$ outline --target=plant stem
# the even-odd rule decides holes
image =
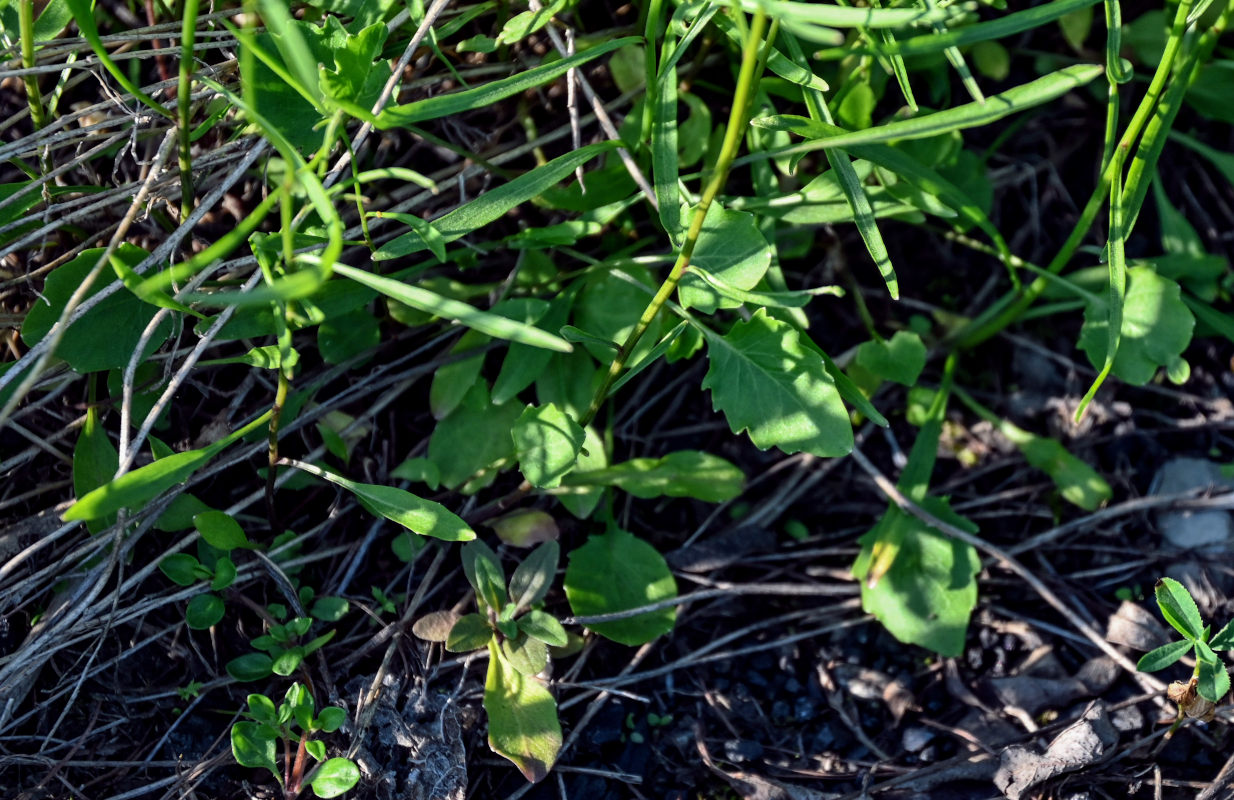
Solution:
[[[191,78],[193,70],[193,52],[195,41],[195,33],[199,4],[199,0],[185,0],[183,12],[181,53],[177,94],[179,135],[179,164],[181,191],[180,221],[185,220],[192,211],[194,190],[191,157]]]
[[[30,69],[35,66],[34,47],[34,0],[22,0],[18,3],[20,36],[21,61],[23,69]],[[33,126],[36,131],[42,129],[46,123],[43,102],[36,75],[32,73],[28,73],[23,77]]]
[[[618,351],[580,424],[586,426],[594,419],[609,391],[650,324],[676,288],[685,270],[689,265],[708,210],[726,181],[744,133],[755,82],[763,34],[766,28],[766,17],[761,8],[756,11],[746,39],[732,107],[724,139],[712,176],[692,214],[690,226],[673,268]]]
[[[1012,290],[955,335],[959,347],[966,349],[974,347],[994,336],[1016,321],[1046,288],[1047,279],[1039,277],[1020,291]],[[1118,144],[1129,150],[1139,137],[1155,108],[1181,48],[1187,15],[1191,6],[1191,0],[1180,0],[1166,49],[1144,96]],[[1089,231],[1105,201],[1115,174],[1114,158],[1101,169],[1100,179],[1066,241],[1045,269],[1052,274],[1058,274],[1068,263]],[[1204,38],[1215,35],[1212,30]]]

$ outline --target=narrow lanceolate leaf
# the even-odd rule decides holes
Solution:
[[[662,496],[691,497],[713,503],[725,502],[739,495],[744,487],[745,477],[740,469],[723,458],[701,451],[676,451],[662,458],[637,458],[599,469],[575,472],[566,476],[564,483],[573,486],[611,486],[619,488],[636,497],[647,499]]]
[[[463,520],[438,503],[424,499],[404,490],[393,487],[354,482],[305,462],[291,461],[291,465],[342,487],[352,493],[360,504],[373,514],[387,518],[418,534],[448,541],[469,541],[475,538],[475,533]]]
[[[465,326],[497,338],[560,352],[572,352],[572,345],[559,337],[530,325],[478,309],[473,306],[391,278],[374,274],[339,263],[335,268],[336,272],[413,308],[448,319],[454,320]]]
[[[714,408],[724,413],[734,433],[747,431],[753,443],[762,450],[774,446],[787,453],[805,452],[824,457],[842,456],[850,452],[853,445],[853,433],[847,412],[820,356],[802,343],[800,333],[789,324],[771,318],[761,309],[748,321],[739,322],[723,337],[706,330],[709,366],[702,388],[711,389]]]
[[[1195,602],[1186,588],[1176,580],[1166,577],[1157,581],[1154,590],[1158,604],[1163,616],[1169,624],[1184,636],[1193,641],[1200,638],[1203,628],[1202,620]]]
[[[985,41],[1000,39],[1036,28],[1075,12],[1095,5],[1101,0],[1054,0],[1035,7],[1008,14],[986,22],[960,27],[953,27],[943,32],[925,33],[909,38],[901,38],[897,41],[885,42],[875,48],[882,55],[914,56],[942,51],[951,47],[959,47]],[[852,47],[825,50],[817,55],[823,59],[841,58],[855,52]]]
[[[913,25],[919,26],[952,21],[973,8],[969,3],[957,3],[941,8],[910,8],[886,9],[863,7],[850,7],[819,3],[795,2],[788,0],[743,0],[742,5],[747,11],[762,7],[771,15],[785,23],[796,22],[843,28],[898,28]]]
[[[660,82],[653,114],[651,135],[652,171],[660,221],[674,246],[680,246],[682,238],[681,200],[678,184],[678,121],[677,74],[674,68]]]
[[[1144,672],[1151,672],[1158,671],[1172,665],[1182,658],[1192,647],[1192,642],[1184,639],[1166,644],[1143,655],[1137,664],[1137,669]]]
[[[267,412],[259,418],[215,443],[203,448],[170,455],[121,476],[79,498],[61,517],[63,521],[82,521],[105,517],[124,508],[137,509],[166,490],[185,481],[199,468],[232,443],[260,427],[268,421],[271,412]]]
[[[570,152],[531,170],[435,220],[431,224],[444,243],[452,242],[498,219],[514,208],[546,191],[588,161],[617,147],[617,143],[607,141],[585,146]],[[419,233],[412,231],[385,244],[372,254],[374,261],[396,258],[429,249],[429,245]]]
[[[1104,65],[1081,64],[1067,67],[989,98],[983,103],[973,102],[945,110],[896,121],[863,130],[834,135],[767,153],[775,156],[828,148],[841,148],[890,140],[923,138],[959,130],[986,125],[1012,114],[1046,103],[1090,82],[1104,73]],[[784,125],[778,115],[751,120],[750,124],[779,129]]]
[[[452,94],[440,95],[408,104],[388,108],[378,116],[376,126],[381,130],[407,126],[488,106],[498,101],[549,82],[563,75],[569,70],[623,47],[641,43],[642,37],[626,37],[609,41],[574,55],[525,71],[513,76]]]
[[[515,764],[529,781],[537,782],[546,776],[554,764],[562,744],[562,735],[555,700],[546,687],[536,678],[523,675],[508,663],[495,642],[489,642],[489,662],[483,702],[488,717],[490,749]]]

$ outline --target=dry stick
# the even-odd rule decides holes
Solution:
[[[83,303],[92,285],[109,263],[109,258],[120,245],[145,202],[175,142],[173,132],[169,131],[148,171],[147,176],[97,263],[86,276],[67,302],[56,323],[40,343],[44,348],[43,353],[30,370],[28,375],[20,382],[9,399],[0,410],[0,430],[4,426],[12,411],[38,380],[68,328],[68,321],[75,309]]]
[[[425,16],[392,71],[392,75],[387,81],[370,112],[375,116],[380,114],[391,97],[401,78],[403,72],[425,36],[449,3],[449,0],[435,0],[425,12]],[[372,123],[365,121],[358,131],[351,148],[345,148],[338,161],[323,181],[323,187],[328,189],[341,177],[343,169],[352,161],[352,153],[358,153],[372,130]]]
[[[581,73],[576,73],[578,83],[605,133],[611,141],[622,142],[621,137],[598,97],[588,81]],[[658,203],[654,190],[626,148],[623,146],[618,148],[617,152],[628,172],[652,207],[658,211]],[[550,23],[545,29],[559,54],[564,58],[569,51],[559,32]],[[539,0],[529,0],[529,8],[534,11],[540,11],[543,7]]]
[[[1110,644],[1029,570],[1006,551],[947,522],[938,518],[906,497],[859,449],[854,448],[851,455],[859,465],[873,480],[883,494],[901,510],[912,515],[936,530],[986,553],[996,559],[1026,582],[1050,605],[1054,608],[1094,645],[1130,673],[1143,687],[1159,692],[1164,691],[1165,684],[1154,678],[1138,671],[1136,665]]]

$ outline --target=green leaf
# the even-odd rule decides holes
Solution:
[[[380,345],[380,330],[378,320],[366,310],[355,310],[343,315],[329,318],[322,322],[318,328],[317,339],[318,348],[323,360],[328,364],[339,364],[376,348]]]
[[[625,531],[616,529],[606,534],[591,536],[586,544],[570,553],[564,584],[567,598],[576,616],[591,616],[631,610],[677,596],[676,583],[662,555],[651,545]],[[620,620],[588,624],[589,628],[602,636],[626,645],[641,645],[671,630],[676,619],[676,608],[668,607]]]
[[[752,442],[762,450],[775,445],[786,453],[807,452],[824,457],[842,456],[851,451],[853,444],[851,423],[833,381],[817,353],[802,344],[799,332],[789,324],[768,317],[761,308],[747,321],[739,322],[723,337],[705,330],[708,347],[709,368],[702,385],[711,390],[713,406],[724,413],[733,432],[748,431]]]
[[[240,765],[251,768],[263,768],[269,770],[282,786],[282,780],[276,762],[276,742],[277,734],[268,726],[253,722],[237,722],[231,728],[231,740],[233,756]]]
[[[974,548],[944,535],[896,507],[891,506],[871,531],[861,537],[862,550],[853,568],[853,575],[862,581],[862,608],[876,617],[899,641],[924,647],[945,656],[956,657],[963,653],[968,622],[977,599],[976,573],[981,569],[980,560]],[[899,541],[894,560],[873,586],[865,579],[873,563],[874,544],[893,540]],[[960,521],[970,528],[972,524],[957,517],[940,499],[926,498],[923,505],[934,514],[950,521]]]
[[[495,752],[513,762],[530,782],[537,782],[546,776],[555,762],[562,745],[562,735],[554,697],[537,678],[525,676],[509,665],[495,643],[489,643],[490,656],[483,702],[489,722],[489,746]]]
[[[209,510],[197,514],[192,521],[204,540],[212,546],[224,552],[228,552],[237,548],[251,548],[252,546],[240,525],[229,515],[223,512],[214,510]]]
[[[450,629],[445,642],[445,649],[450,652],[469,652],[486,646],[493,637],[493,631],[485,617],[479,614],[469,614],[460,618]]]
[[[174,553],[163,558],[159,563],[159,568],[171,581],[181,586],[189,586],[197,582],[199,578],[196,571],[200,566],[198,559],[191,555],[184,553]]]
[[[256,347],[239,356],[199,361],[198,366],[212,366],[234,364],[240,364],[267,369],[278,369],[284,366],[290,368],[299,363],[299,353],[293,348],[289,349],[288,357],[284,365],[281,360],[281,349],[277,344],[268,346]]]
[[[549,645],[560,647],[567,645],[567,637],[565,629],[557,619],[545,612],[533,609],[518,619],[519,629],[531,637]]]
[[[55,349],[55,355],[65,361],[77,372],[84,373],[126,366],[140,342],[145,327],[154,319],[158,309],[140,300],[127,290],[120,290],[101,301],[70,326]],[[59,318],[71,296],[76,292],[104,254],[106,248],[91,248],[56,269],[47,276],[40,300],[31,306],[22,325],[21,336],[27,346],[32,347],[44,339]],[[150,253],[130,244],[121,244],[114,254],[115,259],[131,267],[139,265]],[[143,359],[152,354],[172,333],[172,320],[165,317],[145,346]],[[108,286],[111,273],[105,270],[93,282],[82,300],[88,300]],[[115,320],[125,320],[124,324],[118,326]]]
[[[230,558],[224,555],[219,558],[215,564],[214,569],[214,576],[210,583],[211,590],[218,592],[227,588],[235,582],[237,575],[237,570],[235,565]]]
[[[359,768],[354,762],[347,758],[337,757],[328,760],[321,764],[314,772],[310,780],[310,785],[317,797],[330,798],[336,797],[350,790],[358,783],[360,776]]]
[[[1172,578],[1164,577],[1157,581],[1154,588],[1156,599],[1162,614],[1166,621],[1187,639],[1194,641],[1200,639],[1203,628],[1202,620],[1195,602],[1186,588],[1180,583]]]
[[[189,628],[197,630],[205,630],[214,626],[223,618],[225,611],[225,604],[221,598],[213,594],[204,594],[193,597],[186,608],[185,620]]]
[[[440,471],[436,464],[426,458],[419,457],[407,459],[390,472],[390,477],[415,483],[424,483],[430,490],[436,490],[441,480]]]
[[[1192,642],[1188,640],[1179,640],[1159,647],[1143,655],[1137,664],[1137,670],[1145,672],[1155,672],[1170,666],[1175,663],[1192,648]]]
[[[347,713],[345,709],[335,706],[330,706],[321,710],[314,726],[314,728],[322,731],[326,733],[330,733],[336,730],[346,721]]]
[[[226,664],[226,671],[231,677],[240,682],[251,682],[265,679],[271,675],[272,659],[264,653],[250,653],[237,657]]]
[[[350,606],[349,602],[345,597],[323,596],[317,598],[314,602],[310,612],[312,617],[323,622],[336,622],[348,613]]]
[[[574,487],[572,491],[558,495],[558,499],[569,512],[580,519],[586,519],[595,509],[603,497],[604,488],[585,488],[574,486],[568,476],[562,482]],[[573,474],[604,469],[608,465],[608,456],[605,448],[605,444],[594,426],[587,426],[584,449],[580,454]]]
[[[74,448],[72,468],[73,487],[75,496],[82,497],[97,488],[111,481],[118,468],[119,461],[118,452],[99,422],[99,413],[96,407],[92,406],[87,409],[85,422]],[[115,520],[109,516],[106,520],[90,521],[87,526],[91,533],[95,533],[109,526]]]
[[[693,268],[702,270],[718,279],[722,284],[740,290],[751,290],[761,281],[772,261],[772,248],[762,234],[753,215],[725,209],[718,203],[713,203],[708,210],[690,262]],[[726,297],[696,275],[687,273],[678,284],[679,300],[686,309],[695,308],[704,313],[710,314],[721,308],[734,308],[742,304]]]
[[[638,458],[600,469],[574,472],[566,476],[564,483],[571,486],[612,486],[644,499],[664,496],[675,497],[690,497],[712,503],[724,502],[738,496],[744,488],[745,477],[741,470],[726,460],[705,452],[689,450],[673,452],[661,458]]]
[[[1230,679],[1226,665],[1218,659],[1211,661],[1204,659],[1200,659],[1198,672],[1197,691],[1202,698],[1214,703],[1220,702],[1229,690],[1230,686]]]
[[[501,641],[501,652],[510,665],[525,676],[532,677],[538,675],[547,666],[548,658],[548,651],[545,643],[520,632],[515,638],[506,638]]]
[[[568,0],[552,0],[554,1],[538,9],[525,11],[515,15],[507,20],[496,40],[498,44],[509,44],[520,41],[550,23],[553,17],[566,7]]]
[[[907,386],[914,386],[925,364],[927,351],[918,334],[902,330],[895,333],[890,340],[870,340],[859,345],[856,356],[856,363],[883,380],[889,380]]]
[[[553,355],[551,351],[518,343],[510,344],[492,388],[492,402],[500,406],[534,383],[543,372]],[[576,295],[575,290],[567,290],[554,299],[537,323],[538,327],[548,332],[559,331],[566,321]]]
[[[1214,651],[1221,651],[1234,649],[1234,621],[1228,623],[1210,640],[1209,645]]]
[[[1127,268],[1127,286],[1122,315],[1120,340],[1113,366],[1114,374],[1131,385],[1143,385],[1153,378],[1158,368],[1169,364],[1184,351],[1190,342],[1195,320],[1187,306],[1182,300],[1178,284],[1155,273],[1149,266]],[[1078,344],[1094,367],[1101,368],[1105,361],[1107,349],[1107,301],[1101,299],[1088,304]]]
[[[640,37],[625,37],[608,41],[572,56],[554,61],[509,77],[455,93],[435,96],[408,104],[387,108],[377,117],[376,128],[383,130],[409,126],[430,120],[459,114],[491,105],[503,99],[536,87],[560,77],[573,68],[625,46],[642,42]]]
[[[315,761],[324,761],[326,757],[326,752],[325,743],[320,740],[308,740],[304,742],[305,750]]]
[[[245,436],[267,422],[270,415],[269,410],[251,423],[206,447],[171,455],[127,473],[79,498],[60,518],[65,521],[79,521],[105,517],[123,508],[139,508],[164,491],[186,481],[198,469],[233,442]]]
[[[1058,488],[1063,499],[1088,511],[1094,511],[1112,497],[1112,490],[1108,482],[1089,465],[1069,452],[1061,443],[1052,438],[1037,436],[1017,428],[1018,434],[1009,433],[1015,426],[1003,421],[998,427],[1021,450],[1029,464],[1046,473]]]
[[[476,355],[441,366],[434,372],[429,393],[429,408],[434,418],[439,420],[447,416],[461,403],[463,398],[476,382],[484,365],[485,355],[484,345],[489,341],[489,337],[474,330],[467,330],[451,350],[451,355],[474,351]]]
[[[883,9],[875,7],[852,7],[785,0],[745,0],[743,7],[761,7],[787,25],[806,23],[812,25],[843,28],[864,28],[875,29],[920,26],[958,21],[965,10],[963,6]]]
[[[497,338],[561,352],[571,352],[572,346],[558,337],[527,324],[520,323],[503,316],[480,310],[466,303],[448,298],[423,288],[409,285],[388,277],[377,275],[342,264],[336,264],[334,270],[338,273],[416,309],[447,319],[452,319],[468,327]]]
[[[499,556],[486,544],[481,540],[476,540],[463,546],[460,553],[464,574],[468,582],[475,592],[481,611],[485,610],[485,600],[478,563],[483,560],[489,561],[491,568],[486,573],[495,573],[500,576],[499,584],[504,588],[504,575]]]
[[[516,609],[516,614],[542,601],[551,587],[559,559],[559,544],[555,541],[548,541],[540,545],[523,559],[512,575],[509,586],[510,599]]]
[[[551,402],[541,406],[528,406],[510,430],[522,474],[536,488],[552,488],[560,485],[563,476],[574,467],[585,437],[584,429],[568,415]]]
[[[640,314],[654,295],[657,285],[648,271],[640,267],[625,267],[621,273],[634,280],[626,280],[614,270],[600,270],[589,277],[574,308],[574,325],[608,343],[620,343],[625,341],[638,323]],[[658,315],[648,327],[639,344],[630,356],[631,361],[638,361],[653,347],[660,334],[661,322]],[[585,347],[590,354],[603,363],[610,362],[613,354],[611,345],[586,343]]]
[[[510,431],[523,410],[521,404],[510,402],[503,405],[492,405],[482,382],[472,387],[458,408],[437,424],[430,436],[427,455],[439,470],[442,485],[449,489],[456,489],[486,470],[482,476],[463,488],[464,493],[472,493],[496,476],[494,465],[514,456],[514,446]]]
[[[301,664],[304,658],[304,654],[302,649],[298,647],[293,647],[279,653],[273,660],[271,669],[274,674],[286,677],[292,675]]]
[[[418,534],[448,541],[469,541],[475,538],[475,533],[463,520],[438,503],[424,499],[404,490],[394,487],[354,482],[310,464],[296,461],[291,463],[295,467],[342,487],[352,493],[364,508],[375,515],[386,518]]]
[[[851,131],[828,136],[766,153],[771,156],[802,153],[825,148],[846,148],[878,142],[924,138],[944,133],[987,125],[1011,114],[1051,101],[1072,90],[1088,83],[1104,73],[1104,65],[1080,64],[1064,68],[986,99],[984,103],[976,101],[945,110],[890,122],[860,131]],[[786,118],[773,116],[750,120],[753,126],[790,130],[795,126],[785,126]]]
[[[266,695],[252,693],[247,696],[247,704],[249,708],[249,712],[257,722],[273,726],[277,724],[276,716],[277,712],[273,702]]]
[[[477,556],[472,561],[473,574],[478,598],[483,601],[483,605],[499,613],[505,610],[508,600],[504,574],[499,561],[495,558],[491,558],[481,551],[476,550]]]

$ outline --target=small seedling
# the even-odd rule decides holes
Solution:
[[[252,721],[237,722],[231,729],[232,752],[237,762],[246,767],[267,769],[282,786],[285,800],[295,800],[306,785],[311,787],[316,796],[326,798],[336,797],[354,787],[359,779],[359,769],[351,759],[335,757],[327,760],[324,742],[310,738],[313,733],[331,733],[338,729],[346,719],[346,711],[339,707],[322,708],[320,715],[314,716],[314,701],[305,687],[297,681],[288,691],[283,702],[276,708],[272,700],[261,694],[250,694],[247,699],[248,709],[245,713]],[[281,772],[277,762],[277,744],[280,740],[283,746],[283,766]],[[307,756],[311,756],[319,764],[306,772]],[[290,751],[295,744],[295,757]]]
[[[1234,650],[1234,627],[1228,623],[1215,635],[1211,635],[1211,626],[1204,625],[1196,603],[1186,588],[1176,580],[1167,577],[1157,581],[1154,588],[1158,605],[1164,618],[1184,638],[1157,648],[1145,654],[1138,662],[1138,669],[1147,672],[1159,671],[1176,663],[1190,650],[1194,654],[1195,666],[1190,680],[1185,683],[1176,681],[1170,685],[1167,694],[1179,707],[1179,714],[1170,732],[1175,731],[1185,716],[1209,721],[1213,718],[1215,706],[1230,690],[1230,680],[1227,668],[1216,652]]]

